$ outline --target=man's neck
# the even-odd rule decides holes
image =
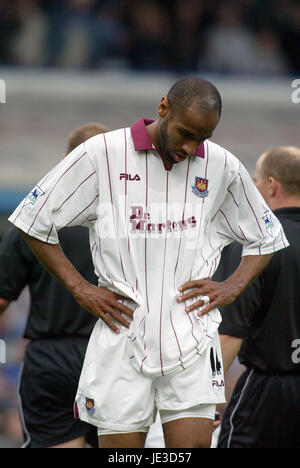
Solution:
[[[158,120],[155,120],[154,122],[146,126],[146,129],[150,138],[151,141],[154,146],[159,149],[158,146]]]
[[[297,197],[289,197],[291,198],[273,201],[270,207],[272,210],[272,211],[283,208],[290,208],[299,207],[300,209],[300,199]]]

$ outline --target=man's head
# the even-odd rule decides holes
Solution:
[[[159,108],[158,133],[158,145],[160,150],[170,163],[179,162],[195,152],[196,148],[202,144],[206,139],[211,137],[219,121],[222,110],[222,102],[220,94],[213,84],[203,79],[193,77],[183,79],[176,82],[171,88],[167,96],[162,98]]]
[[[300,149],[295,147],[278,147],[269,150],[260,156],[257,162],[255,171],[254,180],[258,189],[272,210],[284,207],[293,206],[300,206]]]
[[[81,144],[92,137],[102,133],[106,133],[108,131],[107,127],[99,123],[90,123],[77,128],[73,131],[69,137],[66,151],[66,155],[70,153]]]

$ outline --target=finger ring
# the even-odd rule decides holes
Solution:
[[[210,297],[208,296],[204,296],[200,299],[203,301],[204,305],[208,305],[210,302]]]

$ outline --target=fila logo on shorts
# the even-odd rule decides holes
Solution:
[[[222,367],[221,363],[219,360],[218,355],[215,351],[213,347],[211,347],[210,354],[210,359],[212,374],[213,379],[212,382],[212,387],[217,388],[221,388],[225,386],[225,383],[223,379]],[[222,378],[217,378],[221,376]]]

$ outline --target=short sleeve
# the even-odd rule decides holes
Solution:
[[[7,300],[12,301],[17,299],[24,288],[28,283],[28,279],[30,272],[31,265],[34,260],[34,256],[19,232],[16,228],[12,227],[3,237],[0,246],[0,297]]]
[[[244,166],[240,164],[238,174],[229,186],[224,200],[215,220],[217,232],[225,245],[235,241],[240,242],[243,246],[242,256],[253,255],[260,255],[273,253],[288,246],[289,245],[280,222],[272,212],[255,186]]]
[[[224,307],[220,307],[220,311],[222,316],[222,322],[219,328],[219,333],[237,337],[240,338],[245,338],[249,331],[253,317],[261,307],[261,293],[262,289],[261,284],[261,279],[260,277],[243,291],[233,303]],[[222,253],[221,260],[218,269],[213,278],[214,281],[223,281],[233,274],[241,260],[242,246],[236,242],[226,247],[225,247]]]
[[[57,232],[63,227],[81,225],[89,227],[90,223],[96,216],[99,195],[98,186],[98,181],[95,169],[86,148],[85,144],[82,144],[66,157],[45,177],[36,186],[21,203],[10,217],[9,221],[29,235],[47,243],[56,244],[59,242]]]

